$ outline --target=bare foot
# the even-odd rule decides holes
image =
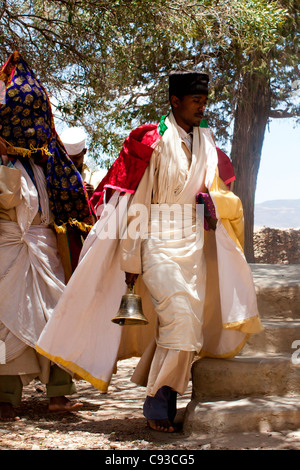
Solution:
[[[70,412],[77,411],[81,408],[82,408],[83,404],[77,402],[73,404],[70,400],[63,396],[59,397],[52,397],[50,398],[50,402],[48,407],[49,411]]]
[[[5,403],[1,402],[0,405],[0,421],[16,421],[20,419],[16,414],[14,410],[12,405],[9,403]]]
[[[178,431],[177,426],[173,424],[167,419],[162,419],[164,420],[147,420],[147,423],[150,428],[154,430],[163,432],[170,433],[176,432]]]

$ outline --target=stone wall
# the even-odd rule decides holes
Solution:
[[[255,263],[281,264],[300,264],[300,229],[278,229],[264,227],[254,232],[254,245]]]

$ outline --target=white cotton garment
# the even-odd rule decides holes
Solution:
[[[51,217],[45,179],[41,169],[32,163],[38,191],[21,163],[17,161],[15,166],[21,170],[21,184],[22,202],[16,208],[17,222],[0,219],[0,279],[1,301],[0,305],[1,339],[6,344],[6,361],[11,360],[24,350],[24,344],[34,348],[41,333],[52,313],[64,289],[64,271],[58,254],[56,236],[52,228],[48,227]],[[39,198],[40,202],[42,225],[31,225],[39,209]]]
[[[205,154],[203,150],[204,140],[200,138],[200,129],[194,128],[191,164],[187,166],[187,157],[182,147],[177,125],[172,112],[166,122],[168,130],[163,136],[159,145],[159,172],[153,191],[148,235],[142,243],[142,254],[143,280],[149,291],[158,317],[159,326],[157,341],[157,345],[165,348],[189,351],[200,351],[203,343],[202,334],[203,309],[205,296],[206,276],[205,259],[203,253],[203,221],[196,212],[196,194],[204,189],[204,183],[206,172],[206,165]]]

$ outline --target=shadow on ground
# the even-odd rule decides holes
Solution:
[[[48,403],[43,386],[38,383],[33,383],[24,389],[22,405],[17,409],[21,420],[14,422],[0,422],[0,450],[107,450],[112,449],[121,450],[222,450],[259,449],[300,449],[300,431],[291,431],[272,433],[249,433],[210,435],[205,434],[187,435],[183,433],[167,434],[156,432],[148,428],[142,413],[145,389],[137,386],[129,380],[137,359],[122,361],[117,374],[113,378],[108,394],[102,394],[88,383],[84,381],[77,382],[77,394],[71,398],[83,402],[83,408],[75,413],[66,414],[49,412],[47,407]],[[182,421],[186,405],[190,402],[191,385],[186,394],[179,398],[177,419]]]

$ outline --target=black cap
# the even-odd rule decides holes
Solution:
[[[190,71],[174,71],[169,74],[169,98],[174,95],[180,98],[186,95],[195,94],[208,94],[208,86],[209,78],[208,74],[202,72]]]

